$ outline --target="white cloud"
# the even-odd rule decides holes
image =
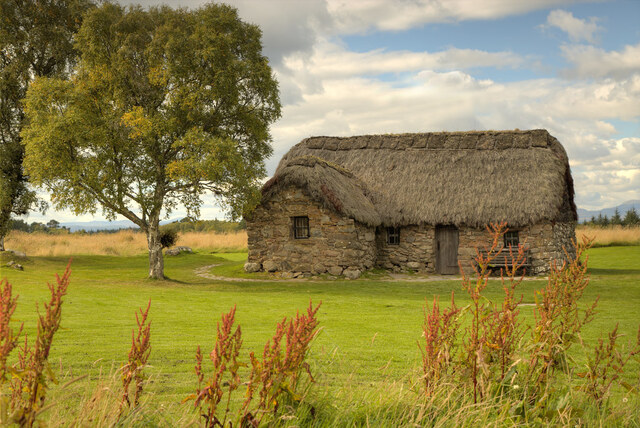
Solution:
[[[570,0],[547,0],[525,1],[501,0],[485,0],[481,2],[474,0],[407,0],[391,2],[386,0],[327,0],[329,11],[335,20],[335,28],[343,34],[352,33],[361,33],[371,29],[386,31],[399,31],[421,26],[428,23],[435,23],[470,20],[495,19],[511,15],[523,14],[535,10],[575,3]]]
[[[602,27],[597,25],[597,18],[591,17],[588,21],[574,17],[572,13],[562,10],[552,10],[547,17],[547,26],[558,28],[568,34],[571,41],[578,42],[583,40],[594,44],[596,40],[595,37],[596,33],[602,30]]]
[[[298,58],[291,58],[284,62],[291,70],[305,66],[313,70],[314,76],[332,78],[365,75],[373,76],[388,73],[405,73],[423,70],[462,70],[482,67],[515,68],[523,64],[523,58],[511,52],[489,52],[478,50],[452,48],[444,51],[432,53],[426,52],[394,51],[376,50],[365,52],[357,52],[349,51],[339,45],[325,41],[318,44],[313,55],[309,58],[307,63],[303,64]]]
[[[565,45],[561,47],[564,56],[573,66],[565,74],[571,77],[590,78],[612,77],[617,78],[625,78],[635,73],[640,75],[640,43],[633,45],[627,45],[620,51],[606,51],[602,49],[591,46],[579,45]]]

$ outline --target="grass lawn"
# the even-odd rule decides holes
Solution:
[[[171,281],[154,281],[146,279],[147,259],[145,255],[128,257],[75,255],[72,265],[71,284],[63,305],[62,329],[56,335],[50,361],[64,377],[89,373],[90,377],[77,387],[94,385],[99,372],[107,373],[126,359],[137,308],[145,305],[151,299],[152,339],[151,367],[152,383],[146,390],[154,394],[152,401],[170,406],[179,414],[179,402],[195,389],[196,379],[193,371],[195,350],[201,344],[205,356],[212,349],[219,315],[237,304],[236,320],[242,327],[244,341],[242,354],[245,362],[249,351],[261,353],[265,342],[272,336],[276,322],[306,308],[310,301],[323,303],[318,315],[322,331],[313,345],[310,360],[313,373],[318,375],[318,390],[323,390],[338,407],[345,388],[365,394],[391,382],[418,373],[420,354],[417,343],[421,338],[422,310],[425,299],[436,295],[445,303],[455,289],[458,305],[468,304],[458,281],[395,282],[372,279],[358,280],[230,282],[216,281],[197,276],[193,271],[199,267],[220,263],[211,273],[217,275],[238,273],[247,253],[196,254],[165,258],[165,272]],[[589,253],[591,282],[583,298],[583,306],[600,296],[597,318],[583,330],[584,339],[593,343],[619,323],[625,341],[635,340],[640,320],[640,246],[593,248]],[[7,277],[20,297],[14,319],[25,323],[25,331],[31,337],[35,336],[36,304],[48,298],[46,283],[53,280],[54,272],[62,273],[67,261],[66,257],[34,257],[23,263],[26,269],[22,272],[5,267],[7,256],[3,255],[1,277]],[[526,280],[521,288],[525,303],[534,303],[534,290],[545,284],[541,280]],[[501,299],[500,281],[492,281],[486,294],[489,298]],[[639,367],[634,361],[628,367],[626,377],[637,382]],[[532,306],[524,306],[521,311],[527,318],[532,319]],[[62,398],[62,392],[58,398],[63,405],[74,397]],[[58,393],[55,387],[50,396],[55,399]]]

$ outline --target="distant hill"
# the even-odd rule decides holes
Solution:
[[[632,208],[636,208],[636,211],[640,211],[640,200],[632,200],[624,202],[616,207],[606,208],[599,210],[588,210],[580,208],[577,209],[578,216],[580,222],[591,219],[591,217],[597,217],[601,214],[610,218],[614,215],[615,209],[617,208],[621,216],[624,217],[625,213]]]

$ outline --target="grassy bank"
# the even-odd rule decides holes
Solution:
[[[203,266],[219,264],[213,271],[233,272],[245,261],[246,253],[210,254],[202,251],[197,254],[166,258],[166,273],[172,280],[159,282],[146,279],[146,255],[127,257],[87,255],[74,256],[71,286],[63,308],[63,329],[56,336],[50,360],[63,380],[81,374],[91,376],[63,390],[56,386],[52,392],[50,418],[67,422],[76,413],[79,397],[94,391],[100,376],[106,377],[126,359],[135,310],[151,299],[152,328],[151,381],[147,387],[149,407],[167,409],[155,424],[176,425],[193,416],[180,401],[194,390],[196,379],[193,370],[195,349],[200,344],[206,354],[212,348],[219,315],[237,304],[236,321],[242,326],[244,341],[242,355],[246,362],[249,350],[258,353],[273,333],[276,322],[305,308],[311,300],[324,302],[318,315],[322,330],[313,346],[309,364],[318,381],[313,390],[312,399],[326,424],[339,426],[341,421],[382,426],[390,425],[395,401],[410,406],[418,391],[420,353],[416,344],[421,339],[422,307],[425,299],[435,295],[445,302],[454,289],[460,306],[468,303],[457,281],[392,282],[375,280],[335,281],[226,282],[209,280],[196,275],[194,271]],[[590,270],[592,280],[583,299],[585,305],[600,296],[597,319],[585,328],[583,336],[587,343],[594,343],[619,323],[624,342],[633,340],[637,332],[640,306],[640,247],[609,247],[590,250]],[[35,335],[35,304],[47,298],[46,282],[66,266],[67,256],[43,256],[24,261],[25,272],[2,268],[1,276],[7,276],[20,296],[14,319],[24,321],[27,334]],[[543,286],[543,280],[527,280],[522,287],[524,317],[531,321],[535,290]],[[499,281],[491,281],[487,293],[489,299],[500,299],[502,293]],[[636,382],[640,368],[633,361],[626,372],[630,382]],[[397,411],[408,412],[403,404]],[[619,390],[617,398],[627,397]]]

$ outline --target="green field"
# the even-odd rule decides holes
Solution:
[[[323,303],[318,315],[322,330],[312,347],[310,365],[318,380],[313,392],[330,406],[366,407],[367,398],[396,381],[402,381],[408,388],[417,378],[421,361],[417,343],[421,338],[422,310],[425,300],[435,295],[445,302],[454,289],[460,306],[467,303],[459,281],[394,281],[374,279],[354,280],[231,282],[209,280],[196,275],[193,270],[203,266],[221,263],[210,273],[221,275],[237,272],[246,258],[246,253],[196,254],[165,258],[167,281],[145,280],[147,257],[75,256],[72,265],[71,284],[63,306],[63,328],[56,335],[50,361],[64,380],[82,374],[90,374],[89,378],[75,385],[73,394],[53,388],[49,399],[72,412],[81,390],[93,388],[100,374],[109,373],[126,359],[136,309],[151,299],[152,349],[150,364],[151,383],[146,389],[154,405],[170,407],[169,419],[188,408],[179,402],[194,390],[196,379],[193,369],[195,349],[200,344],[205,355],[212,349],[219,315],[237,304],[236,319],[243,331],[243,359],[252,351],[259,353],[273,333],[276,322],[306,308],[310,301]],[[583,330],[583,338],[591,344],[619,323],[625,341],[635,341],[640,321],[640,246],[594,248],[589,251],[591,282],[582,300],[584,306],[600,296],[597,318]],[[48,298],[47,282],[64,270],[67,260],[59,257],[33,257],[24,262],[24,272],[3,267],[9,258],[3,254],[1,275],[14,284],[14,292],[20,295],[14,319],[25,323],[25,331],[31,337],[35,335],[36,303]],[[534,290],[545,284],[541,280],[527,280],[522,284],[523,303],[534,303]],[[490,298],[501,299],[500,283],[492,280],[486,294]],[[627,366],[627,377],[637,382],[639,367],[635,361]],[[521,313],[532,319],[532,306],[524,306]]]

